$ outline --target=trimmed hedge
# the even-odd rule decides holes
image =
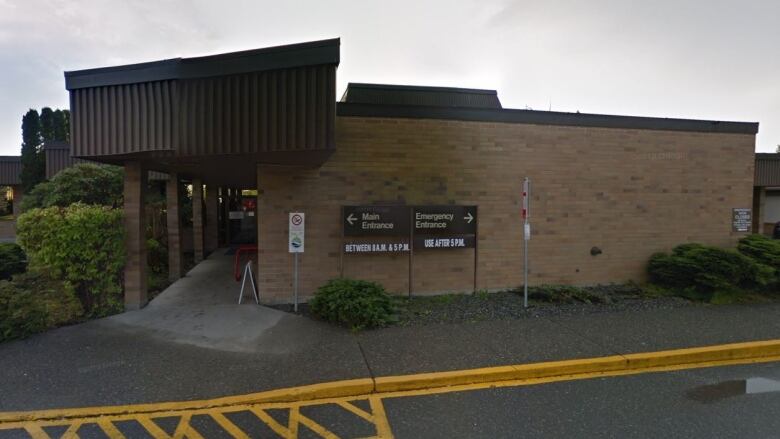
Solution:
[[[24,252],[20,246],[14,243],[0,243],[0,280],[8,280],[15,274],[23,273],[26,269],[27,265],[26,256]]]
[[[81,305],[75,294],[73,287],[67,282],[54,279],[48,274],[44,272],[29,272],[14,276],[12,281],[0,281],[0,341],[22,338],[37,333],[65,324],[77,321],[83,313]]]
[[[756,289],[763,287],[774,281],[777,270],[735,250],[721,248],[692,243],[680,245],[674,248],[671,254],[661,253],[654,254],[649,260],[648,271],[651,282],[666,288],[674,289],[679,295],[700,300],[710,300],[717,293]]]
[[[66,207],[51,207],[43,209],[33,209],[19,216],[17,227],[17,236],[20,244],[27,254],[31,268],[49,270],[54,278],[69,282],[73,287],[88,317],[99,317],[122,311],[122,270],[125,261],[124,240],[124,230],[121,210],[103,206],[86,205],[77,203]]]
[[[391,298],[382,286],[373,282],[359,280],[338,278],[330,280],[318,289],[313,298],[309,303],[311,311],[317,316],[327,321],[347,326],[354,330],[383,326],[396,320],[395,311]]]

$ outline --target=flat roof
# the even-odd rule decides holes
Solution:
[[[759,125],[757,122],[745,122],[629,116],[545,111],[501,108],[477,108],[446,106],[385,104],[381,103],[359,103],[342,101],[337,103],[337,115],[344,117],[374,117],[397,118],[432,119],[487,122],[522,123],[529,124],[591,127],[680,131],[746,134],[757,134]]]
[[[502,108],[496,90],[407,85],[354,83],[349,82],[340,102],[366,104],[399,105],[420,105],[440,107],[498,108]]]
[[[135,64],[70,71],[65,71],[66,90],[84,88],[165,80],[209,77],[288,68],[320,64],[339,64],[340,38],[323,40],[205,56],[188,58],[176,58]]]

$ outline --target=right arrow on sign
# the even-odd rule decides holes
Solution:
[[[470,224],[473,220],[474,218],[473,216],[469,211],[468,214],[464,219],[465,220]]]
[[[350,215],[346,218],[347,222],[351,225],[354,225],[354,222],[356,219],[352,213],[350,213]]]

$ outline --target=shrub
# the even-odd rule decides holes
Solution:
[[[26,256],[20,246],[14,243],[0,243],[0,280],[6,280],[10,279],[12,275],[24,272],[27,265]]]
[[[36,208],[44,208],[54,206],[65,207],[77,202],[118,207],[122,205],[123,191],[123,168],[114,166],[83,163],[62,170],[49,181],[38,183],[22,200],[22,206],[24,211]]]
[[[17,225],[17,234],[20,244],[27,253],[30,267],[49,269],[56,279],[67,281],[72,285],[88,316],[97,317],[121,311],[122,307],[122,291],[121,274],[125,258],[123,239],[124,232],[121,210],[102,206],[90,206],[77,203],[65,208],[55,207],[31,210],[21,215]]]
[[[767,285],[773,280],[775,271],[772,267],[761,264],[737,251],[692,243],[680,245],[674,248],[671,254],[661,253],[654,254],[650,259],[648,270],[650,281],[663,287],[673,289],[679,294],[693,299],[710,300],[715,293],[751,289]]]
[[[354,330],[383,326],[395,320],[395,312],[391,298],[380,284],[368,281],[338,278],[330,280],[318,289],[313,298],[309,303],[310,308],[314,314],[327,321],[348,326]]]
[[[780,269],[780,240],[775,240],[759,234],[752,234],[741,239],[738,244],[737,248],[739,252],[752,258],[762,264],[770,266],[776,269]]]
[[[588,288],[565,285],[541,285],[529,287],[529,299],[544,302],[564,304],[579,303],[606,303],[605,297],[591,292]]]
[[[14,276],[12,281],[0,281],[0,341],[21,338],[78,320],[83,313],[81,305],[75,294],[74,290],[69,283],[54,279],[48,274],[44,272],[28,272]]]

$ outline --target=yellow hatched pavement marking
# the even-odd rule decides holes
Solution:
[[[136,420],[156,439],[167,439],[171,437],[163,430],[148,416],[139,416]]]
[[[110,420],[103,420],[96,423],[104,432],[110,439],[125,439],[125,437],[114,425]]]
[[[374,396],[369,398],[370,407],[371,406],[375,422],[377,433],[377,437],[382,438],[393,438],[391,430],[381,398]]]
[[[338,401],[337,404],[347,410],[353,413],[369,422],[373,424],[375,419],[373,415],[356,406],[350,402],[346,401]]]
[[[190,422],[192,415],[191,413],[182,415],[179,424],[173,436],[173,439],[184,439],[185,437],[189,439],[203,439],[203,437],[191,426]]]
[[[79,437],[77,432],[83,423],[78,421],[71,424],[61,437],[61,439],[78,439]]]
[[[289,429],[279,423],[269,415],[264,410],[259,408],[254,407],[249,409],[253,413],[262,421],[267,425],[275,432],[284,438],[291,437],[291,433]]]
[[[326,439],[339,439],[338,436],[328,430],[316,422],[309,418],[299,413],[299,422],[307,427],[322,437]]]
[[[292,438],[297,438],[298,436],[299,414],[300,416],[299,408],[296,404],[290,408],[289,415],[288,423],[289,437]]]
[[[218,412],[213,412],[215,413],[211,413],[211,417],[227,432],[237,439],[250,439],[250,437],[231,421],[223,414]]]
[[[24,427],[25,431],[34,439],[50,439],[50,437],[42,428],[42,427],[36,424],[29,424]]]

